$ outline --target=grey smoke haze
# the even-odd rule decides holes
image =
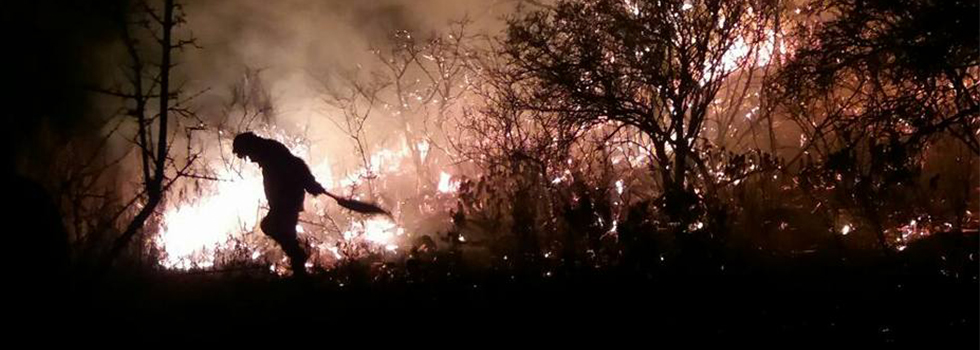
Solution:
[[[192,35],[203,48],[177,52],[175,78],[185,86],[184,93],[192,93],[206,88],[210,90],[193,101],[194,107],[207,122],[221,118],[222,105],[230,99],[229,86],[242,79],[246,68],[262,69],[261,77],[273,96],[277,113],[276,125],[288,129],[308,125],[316,142],[314,154],[351,156],[350,144],[342,141],[335,127],[327,121],[315,79],[328,77],[360,65],[367,67],[376,63],[368,50],[373,47],[384,47],[387,37],[397,30],[408,30],[419,38],[446,29],[451,21],[468,18],[473,32],[496,33],[504,27],[501,18],[513,12],[518,0],[183,0],[187,22],[178,36]],[[126,88],[125,67],[128,61],[109,8],[131,2],[127,0],[110,0],[105,2],[13,0],[3,14],[9,33],[25,32],[33,35],[14,35],[14,47],[23,48],[12,55],[16,63],[8,76],[8,86],[19,86],[10,98],[15,102],[3,114],[15,130],[6,141],[8,152],[4,162],[6,167],[16,163],[19,172],[36,174],[38,178],[49,177],[53,156],[75,148],[80,155],[95,150],[113,126],[109,121],[123,107],[118,98],[94,93],[85,87]],[[104,151],[106,161],[116,159],[132,149],[136,123],[123,124]],[[136,166],[123,166],[118,178],[135,178]],[[147,60],[157,62],[155,51],[147,45]]]
[[[300,0],[265,1],[261,0],[203,0],[189,3],[186,7],[189,29],[204,48],[187,52],[181,57],[183,73],[197,85],[220,85],[236,81],[246,67],[265,69],[264,78],[278,89],[286,82],[314,75],[329,74],[373,62],[368,49],[384,46],[387,38],[396,30],[407,30],[422,37],[446,28],[450,22],[467,16],[475,22],[474,30],[488,31],[500,28],[499,17],[511,8],[512,1],[488,0],[374,0],[363,1],[331,0],[322,1]]]
[[[199,0],[186,3],[188,34],[193,34],[204,49],[186,51],[178,58],[181,63],[179,74],[187,81],[190,89],[212,88],[210,92],[198,100],[203,116],[208,119],[220,117],[220,102],[229,98],[227,87],[241,79],[246,67],[262,69],[261,78],[274,97],[278,127],[289,129],[308,126],[313,138],[320,140],[340,137],[332,124],[324,120],[323,105],[319,100],[317,80],[357,67],[369,69],[377,62],[368,50],[384,47],[389,36],[396,30],[407,30],[419,38],[449,28],[450,22],[466,18],[472,20],[472,31],[494,33],[503,27],[502,17],[514,9],[515,0],[367,0],[363,1],[333,0],[318,1],[310,0]],[[317,145],[316,153],[325,152],[331,154],[349,152],[350,145],[333,142]]]
[[[179,80],[187,83],[187,92],[210,87],[210,92],[195,101],[205,118],[213,118],[216,106],[227,99],[227,87],[240,79],[246,67],[263,69],[262,77],[271,89],[283,118],[298,120],[300,116],[309,117],[310,100],[317,97],[309,78],[321,77],[368,62],[370,47],[383,45],[386,36],[399,29],[409,30],[420,36],[445,28],[448,22],[466,16],[473,21],[472,30],[492,33],[502,28],[501,17],[511,12],[518,0],[187,0],[184,4],[188,22],[184,34],[193,34],[203,48],[187,50],[177,55]],[[123,68],[127,62],[125,52],[119,44],[119,33],[107,8],[131,2],[127,0],[96,2],[66,0],[12,0],[6,3],[2,22],[13,36],[13,69],[8,70],[8,86],[17,86],[4,117],[16,131],[6,142],[9,151],[4,162],[7,167],[16,159],[30,167],[44,168],[49,161],[44,156],[67,146],[68,138],[95,144],[105,130],[104,123],[118,107],[111,98],[94,94],[83,87],[99,86],[108,88],[125,86]],[[55,136],[44,136],[45,130],[52,130]],[[116,143],[125,146],[125,139]]]

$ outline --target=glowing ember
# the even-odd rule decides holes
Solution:
[[[372,154],[369,159],[369,168],[362,168],[341,179],[338,185],[342,187],[349,187],[361,184],[365,179],[372,178],[383,173],[396,173],[400,171],[402,163],[411,153],[403,139],[402,146],[399,150],[382,149]]]
[[[721,71],[730,72],[739,68],[744,59],[752,59],[749,56],[754,54],[754,64],[760,66],[764,66],[768,64],[774,52],[776,36],[774,31],[770,29],[766,31],[764,39],[760,42],[757,50],[754,49],[752,43],[747,43],[745,39],[740,37],[735,39],[732,44],[724,54],[721,60]],[[787,51],[784,43],[779,47],[783,51]],[[711,67],[709,66],[705,68],[706,73]],[[751,60],[746,63],[752,64]]]
[[[429,142],[425,140],[419,142],[416,146],[419,152],[420,158],[424,160],[427,157],[430,146]]]
[[[452,181],[452,177],[449,173],[442,172],[440,175],[440,180],[438,186],[438,191],[441,193],[452,193],[457,191],[459,187],[459,181]]]
[[[398,225],[386,217],[375,217],[362,221],[356,221],[352,222],[350,228],[343,233],[344,240],[351,242],[359,239],[381,246],[385,247],[386,250],[393,251],[397,250],[398,246],[394,243],[397,237],[404,234],[404,229],[397,226]]]

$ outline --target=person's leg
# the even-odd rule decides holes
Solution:
[[[308,257],[297,239],[296,226],[298,218],[298,213],[292,213],[272,210],[261,222],[261,227],[264,232],[278,243],[290,260],[290,264],[293,271],[294,275],[301,276],[306,274],[305,265]]]

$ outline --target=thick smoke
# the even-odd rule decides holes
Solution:
[[[348,167],[357,160],[352,156],[352,145],[329,119],[338,117],[322,101],[324,85],[354,71],[367,72],[379,68],[380,62],[372,53],[373,49],[385,50],[396,31],[407,31],[421,40],[448,30],[453,22],[465,19],[471,22],[467,29],[472,32],[493,34],[503,28],[503,18],[514,10],[517,0],[453,0],[313,1],[293,0],[269,2],[257,0],[229,1],[208,0],[188,2],[184,7],[187,22],[180,34],[184,37],[193,37],[202,48],[182,51],[177,58],[180,63],[177,73],[186,84],[185,93],[208,90],[193,102],[200,118],[213,125],[230,117],[223,107],[232,99],[230,87],[241,84],[250,70],[258,73],[250,78],[260,78],[263,90],[268,93],[274,111],[270,116],[275,127],[294,134],[302,134],[312,142],[311,156],[319,159],[330,158],[334,166]],[[393,141],[386,135],[391,124],[383,118],[374,117],[368,124],[368,132],[375,141]]]
[[[219,88],[239,81],[246,67],[263,70],[262,76],[281,106],[284,118],[305,122],[301,111],[308,99],[317,99],[317,80],[355,68],[370,69],[377,63],[369,50],[385,47],[394,31],[406,30],[422,38],[447,29],[452,21],[468,18],[474,21],[473,30],[486,31],[500,28],[502,15],[511,9],[510,2],[479,0],[428,0],[422,1],[396,0],[352,2],[339,0],[325,1],[302,1],[298,0],[274,1],[245,0],[241,1],[196,1],[186,5],[188,33],[197,38],[203,49],[189,51],[180,58],[183,63],[182,72],[197,87]]]

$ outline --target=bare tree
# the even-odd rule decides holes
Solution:
[[[354,144],[355,151],[366,172],[363,176],[368,182],[369,187],[373,186],[371,181],[377,174],[372,173],[371,153],[365,128],[370,118],[375,115],[381,104],[381,93],[391,84],[385,77],[377,74],[372,74],[370,80],[364,80],[356,78],[356,73],[349,73],[339,85],[328,82],[322,82],[325,92],[322,97],[323,102],[339,110],[341,114],[340,118],[333,118],[329,119],[336,127],[349,137]],[[372,187],[369,195],[375,195]]]
[[[524,109],[555,113],[562,124],[586,126],[608,123],[640,130],[650,138],[658,171],[665,190],[666,210],[674,220],[684,223],[693,204],[691,164],[698,162],[698,143],[710,107],[730,73],[746,65],[751,57],[732,49],[737,45],[752,47],[762,40],[771,17],[772,5],[765,1],[633,1],[590,0],[586,1],[559,1],[554,9],[534,12],[511,20],[504,49],[509,57],[510,75],[514,84],[523,84],[526,93],[518,101]]]
[[[463,20],[454,24],[446,33],[436,34],[426,39],[421,39],[407,31],[396,31],[382,49],[373,49],[372,53],[378,63],[376,68],[360,69],[342,74],[338,81],[322,82],[325,91],[323,99],[325,103],[340,110],[343,117],[332,121],[339,129],[352,138],[365,167],[370,169],[368,147],[366,143],[365,125],[390,121],[396,126],[397,134],[404,140],[416,172],[416,192],[432,188],[434,180],[429,171],[433,157],[429,147],[448,153],[450,149],[445,141],[444,128],[449,118],[448,114],[462,98],[467,86],[463,83],[467,68],[467,52],[463,47],[468,39],[466,28],[468,21]]]
[[[118,218],[135,206],[137,211],[113,243],[104,260],[103,267],[107,268],[142,230],[164,199],[167,189],[193,165],[197,155],[187,154],[184,164],[177,162],[173,153],[172,146],[176,137],[174,133],[181,117],[193,117],[193,113],[185,107],[190,98],[181,95],[181,88],[173,85],[174,51],[197,45],[193,39],[174,39],[176,29],[185,22],[181,5],[173,0],[163,0],[158,9],[148,2],[136,2],[129,8],[115,8],[121,41],[125,48],[129,64],[125,69],[126,83],[121,87],[99,90],[104,93],[122,98],[128,109],[127,114],[138,124],[133,140],[138,152],[142,177],[140,192],[125,205],[123,210],[113,217]],[[154,52],[158,55],[156,61],[149,56]],[[150,46],[144,45],[144,40],[150,40]],[[155,111],[151,106],[153,102],[157,103]]]
[[[848,208],[853,207],[868,221],[881,249],[888,249],[887,227],[900,218],[906,222],[912,206],[908,197],[918,178],[925,149],[943,138],[956,138],[976,156],[980,153],[980,111],[977,106],[980,99],[980,52],[976,44],[976,32],[962,28],[977,28],[977,3],[965,1],[942,3],[913,0],[891,1],[821,0],[808,3],[806,13],[810,18],[799,26],[794,36],[798,50],[772,83],[776,104],[801,130],[801,151],[791,162],[804,161],[804,173],[814,191],[836,193],[837,202]]]

